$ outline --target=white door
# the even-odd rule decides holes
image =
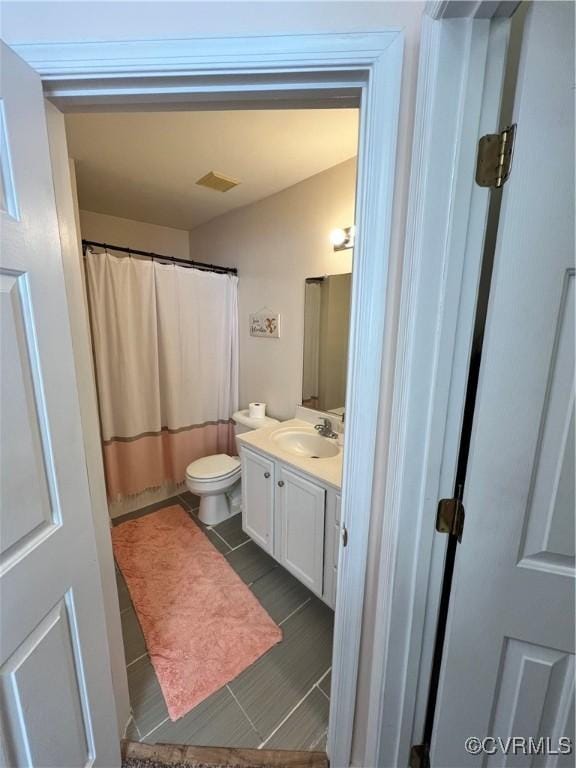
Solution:
[[[242,528],[261,548],[273,555],[274,529],[274,462],[242,447],[241,451],[242,473]]]
[[[279,559],[283,566],[292,573],[312,591],[321,596],[323,589],[325,495],[325,489],[291,471],[284,467],[280,467],[277,476],[276,510],[280,527],[279,540]]]
[[[505,753],[490,740],[485,745],[494,756],[475,757],[464,750],[467,737],[550,737],[550,748],[558,748],[558,737],[574,737],[574,508],[574,201],[574,7],[573,3],[530,2],[523,40],[514,111],[517,130],[512,173],[504,191],[464,499],[466,517],[462,544],[458,547],[431,753],[433,768],[480,766],[574,765],[574,757],[530,758]]]
[[[112,767],[121,764],[100,580],[92,523],[56,213],[41,82],[38,76],[2,43],[1,105],[0,126],[2,197],[2,246],[0,266],[1,377],[0,650],[0,731],[3,743],[0,751],[8,765],[67,768],[90,765]]]

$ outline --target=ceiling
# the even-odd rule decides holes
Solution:
[[[231,210],[269,196],[357,155],[358,109],[303,109],[299,110],[257,110],[176,112],[67,114],[66,122],[70,156],[76,160],[79,203],[81,209],[188,230]],[[241,181],[238,186],[225,193],[197,186],[195,182],[211,170]]]

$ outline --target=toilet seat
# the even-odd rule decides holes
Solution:
[[[189,464],[186,470],[186,477],[195,480],[213,480],[230,478],[239,473],[240,475],[241,465],[239,457],[232,457],[226,454],[216,454],[201,458]]]

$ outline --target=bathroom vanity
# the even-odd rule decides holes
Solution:
[[[244,530],[254,541],[333,609],[335,604],[339,544],[342,460],[342,448],[335,439],[320,436],[311,423],[298,419],[293,419],[274,426],[237,436],[242,466],[242,525]]]

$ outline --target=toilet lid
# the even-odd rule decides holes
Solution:
[[[240,461],[238,457],[232,457],[225,454],[216,454],[196,460],[187,466],[186,473],[188,477],[199,479],[207,479],[222,478],[232,474],[240,470]]]

